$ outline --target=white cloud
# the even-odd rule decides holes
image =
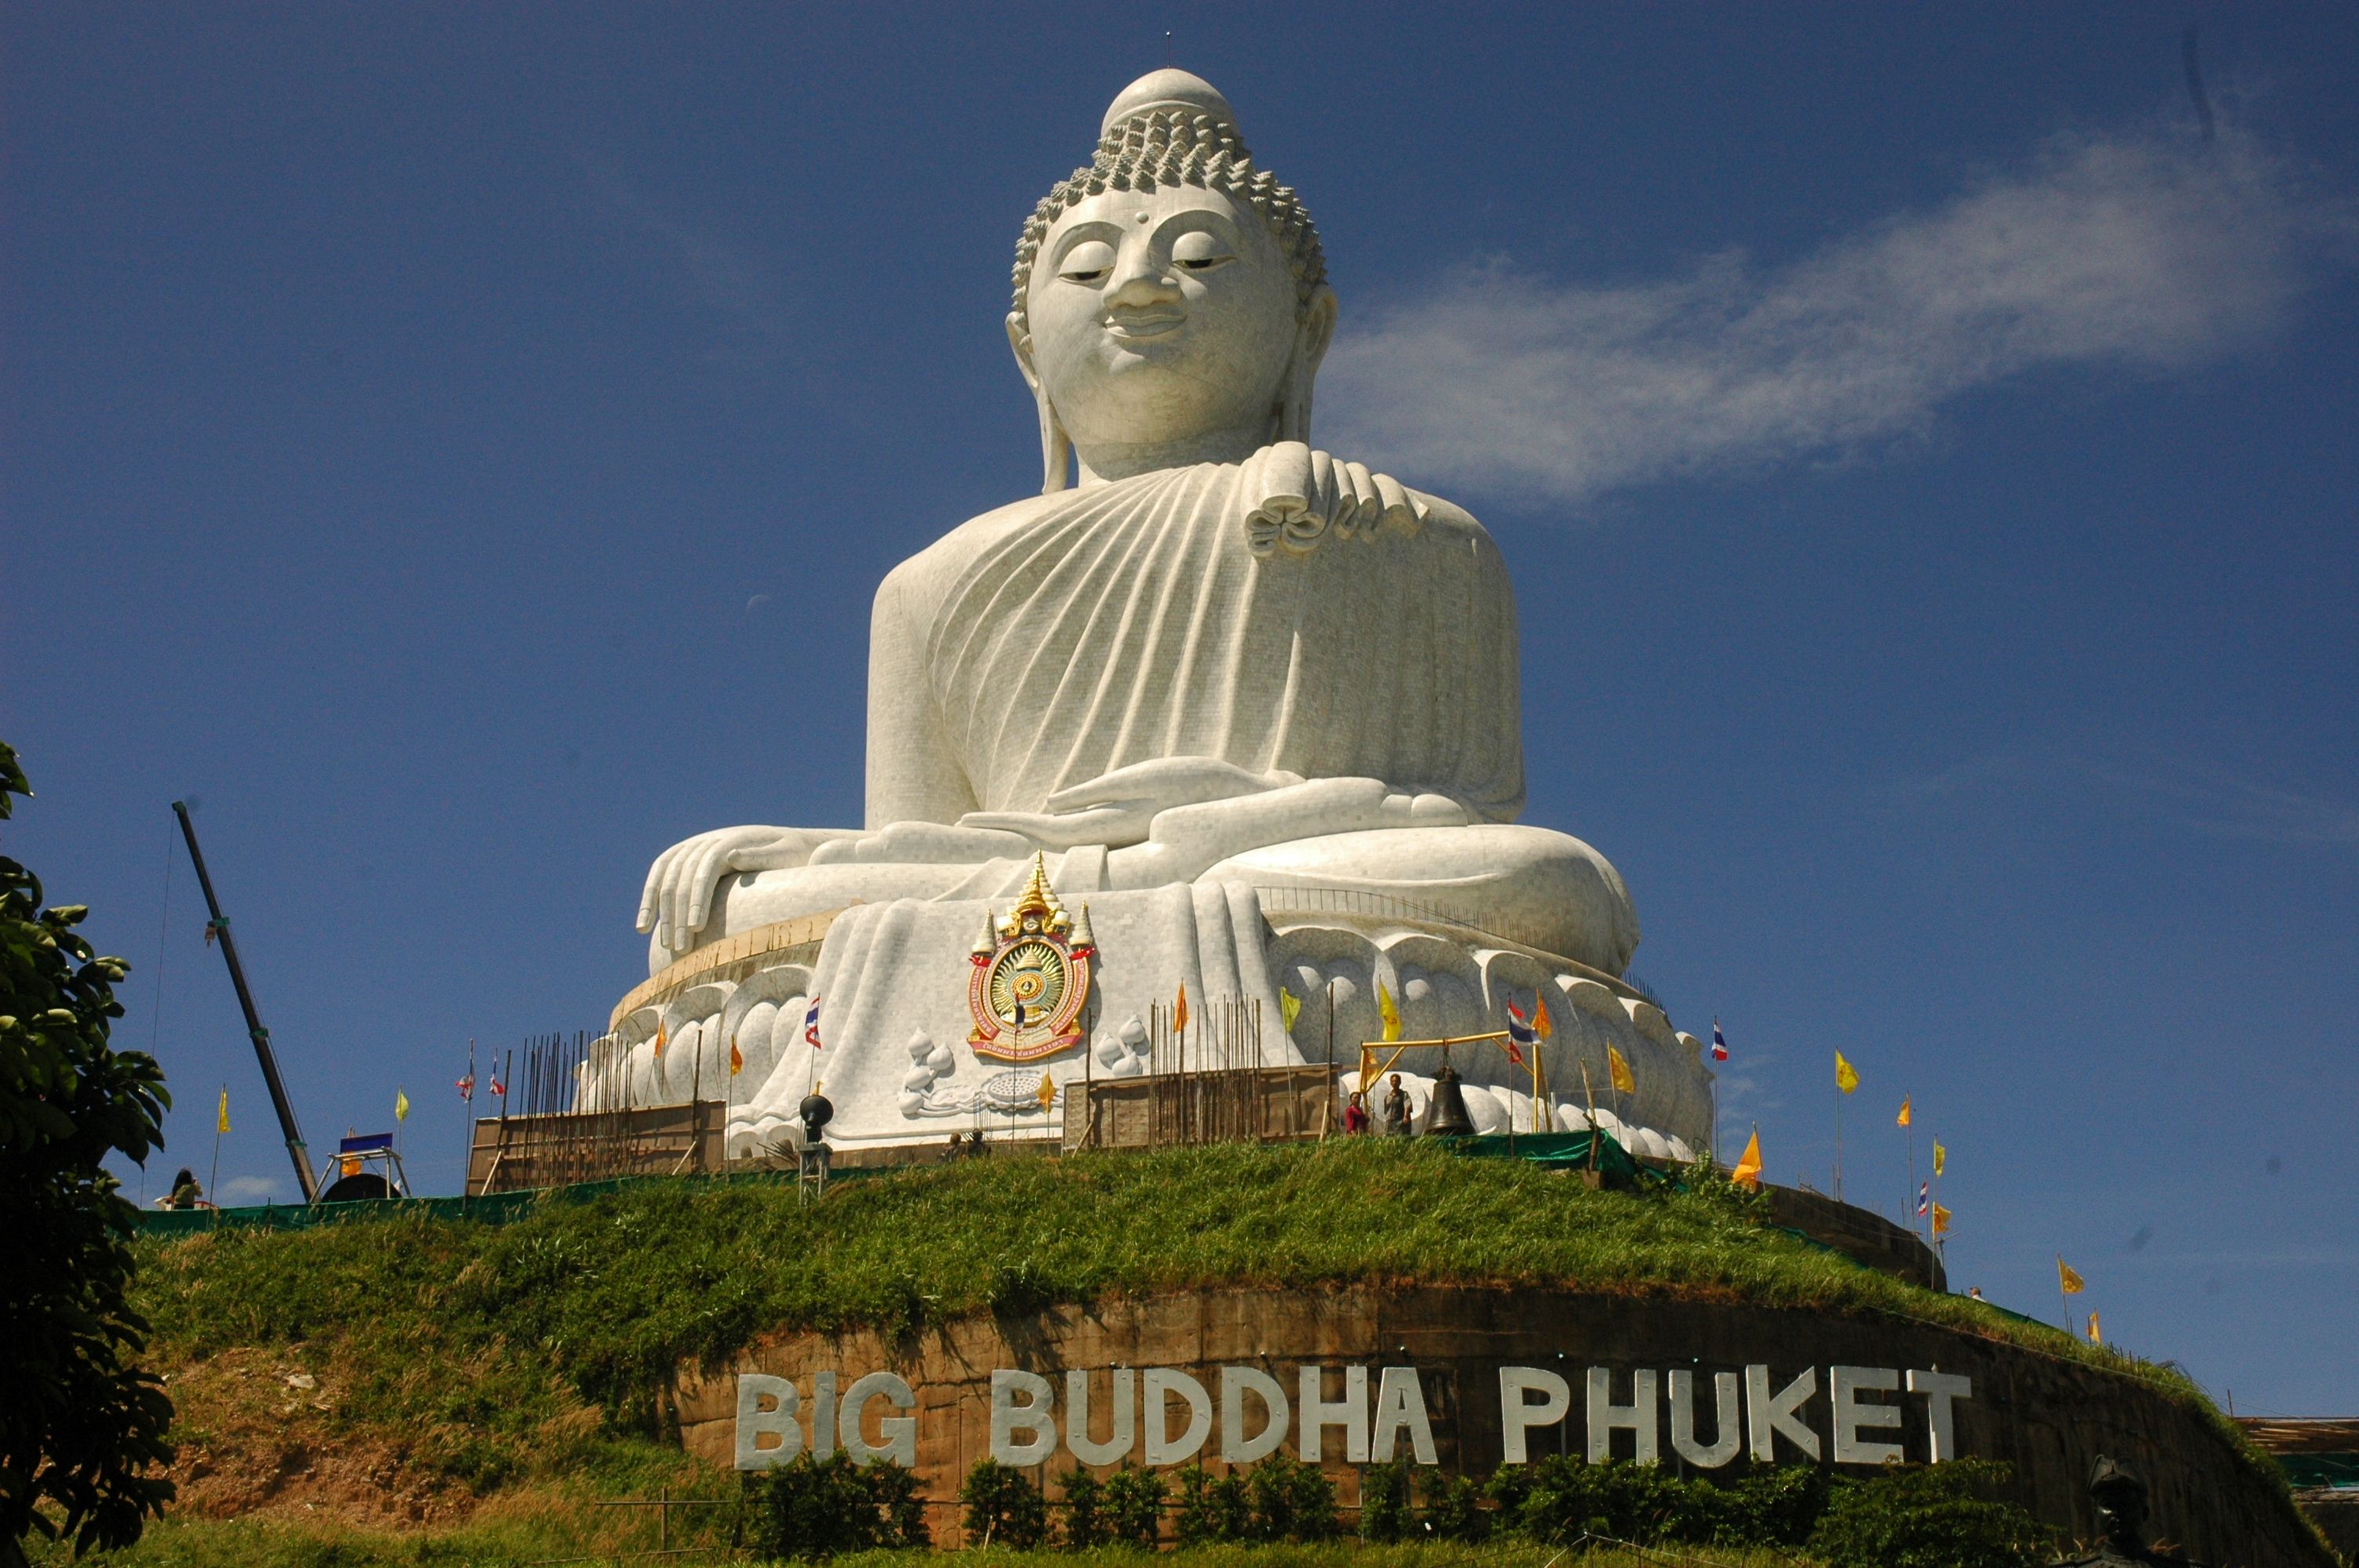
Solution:
[[[1424,294],[1379,308],[1370,325],[1340,340],[1322,382],[1322,409],[1333,410],[1332,448],[1419,480],[1571,503],[1621,487],[1864,450],[1925,431],[1944,401],[2031,371],[2069,366],[2180,371],[2259,341],[2285,321],[2326,241],[2346,242],[2354,229],[2346,204],[2310,194],[2291,164],[2251,138],[2224,131],[2216,142],[2142,130],[2059,137],[2022,168],[1990,176],[1934,209],[1900,214],[1784,266],[1765,269],[1732,251],[1662,280],[1601,287],[1537,278],[1503,261],[1468,266]]]
[[[253,1205],[279,1200],[289,1194],[287,1185],[280,1177],[248,1175],[224,1179],[214,1200],[224,1206]]]

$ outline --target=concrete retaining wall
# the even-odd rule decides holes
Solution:
[[[1585,1452],[1587,1369],[1602,1367],[1613,1402],[1631,1403],[1637,1372],[1654,1372],[1654,1419],[1663,1464],[1679,1465],[1664,1411],[1674,1372],[1689,1372],[1699,1393],[1691,1444],[1713,1433],[1715,1373],[1775,1393],[1810,1372],[1816,1391],[1794,1411],[1827,1461],[1833,1456],[1832,1371],[1897,1374],[1895,1391],[1854,1396],[1869,1411],[1888,1403],[1898,1424],[1861,1430],[1919,1462],[1930,1455],[1934,1400],[1908,1393],[1911,1371],[1968,1378],[1973,1392],[1951,1404],[1956,1452],[2013,1464],[2017,1498],[2039,1516],[2084,1537],[2094,1533],[2083,1486],[2098,1453],[2129,1462],[2152,1487],[2156,1530],[2214,1568],[2328,1568],[2332,1561],[2289,1502],[2204,1416],[2127,1376],[1929,1324],[1725,1303],[1589,1295],[1560,1290],[1422,1286],[1389,1291],[1363,1286],[1290,1293],[1234,1287],[971,1320],[908,1336],[786,1334],[763,1340],[725,1368],[683,1370],[674,1390],[684,1444],[723,1465],[737,1457],[738,1372],[790,1379],[800,1391],[800,1441],[809,1443],[820,1371],[840,1390],[871,1371],[897,1372],[916,1395],[916,1464],[929,1497],[947,1500],[970,1465],[990,1453],[995,1369],[1045,1373],[1055,1389],[1060,1433],[1067,1370],[1089,1369],[1090,1437],[1108,1432],[1114,1368],[1171,1368],[1190,1374],[1210,1393],[1215,1419],[1200,1457],[1219,1469],[1222,1368],[1253,1368],[1298,1390],[1302,1366],[1324,1367],[1321,1398],[1343,1398],[1346,1368],[1363,1367],[1372,1400],[1386,1368],[1412,1368],[1440,1465],[1484,1476],[1503,1462],[1501,1368],[1523,1367],[1562,1375],[1571,1390],[1570,1416],[1526,1434],[1531,1454]],[[1344,1430],[1321,1433],[1321,1454],[1347,1505],[1358,1497]],[[866,1441],[881,1443],[879,1421],[898,1413],[880,1398],[864,1410]],[[1074,1463],[1062,1441],[1035,1472],[1046,1478]],[[1610,1453],[1631,1457],[1636,1434],[1625,1427],[1609,1433]],[[954,1541],[953,1512],[937,1510],[937,1540]],[[1266,1425],[1262,1405],[1251,1404],[1245,1428]],[[1779,1435],[1777,1463],[1804,1457]],[[1171,1428],[1184,1426],[1184,1404],[1173,1401]]]

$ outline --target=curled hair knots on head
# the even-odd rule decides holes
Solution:
[[[1298,313],[1304,311],[1327,276],[1317,230],[1293,190],[1253,165],[1250,153],[1232,125],[1201,113],[1169,106],[1134,115],[1103,135],[1091,162],[1054,187],[1035,209],[1022,229],[1012,271],[1012,309],[1025,352],[1031,351],[1027,295],[1033,269],[1050,227],[1072,206],[1108,190],[1151,190],[1159,186],[1189,185],[1223,193],[1257,211],[1280,246],[1296,286]]]

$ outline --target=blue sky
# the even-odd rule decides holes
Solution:
[[[867,602],[884,571],[952,524],[1037,486],[1037,438],[1001,332],[1010,248],[1029,204],[1086,155],[1105,102],[1172,47],[1237,104],[1247,140],[1319,221],[1343,310],[1319,441],[1462,502],[1491,525],[1517,576],[1532,820],[1583,836],[1625,871],[1647,933],[1635,966],[1685,1028],[1728,1027],[1727,1122],[1759,1121],[1772,1178],[1828,1184],[1837,1048],[1865,1079],[1845,1115],[1846,1194],[1896,1211],[1908,1184],[1898,1099],[1950,1147],[1953,1282],[2054,1319],[2054,1254],[2083,1272],[2112,1339],[2186,1368],[2241,1411],[2355,1411],[2359,1079],[2349,980],[2359,968],[2359,35],[2346,7],[2242,7],[2200,17],[2208,141],[2181,70],[2183,11],[2148,6],[962,8],[7,5],[0,20],[0,719],[39,791],[5,838],[134,969],[120,1039],[158,1051],[179,1096],[165,1163],[207,1163],[214,1092],[231,1089],[224,1191],[286,1197],[292,1184],[166,807],[189,795],[311,1141],[386,1124],[397,1085],[418,1103],[403,1140],[422,1186],[456,1186],[465,1044],[594,1026],[645,968],[631,916],[652,856],[710,826],[857,820]]]

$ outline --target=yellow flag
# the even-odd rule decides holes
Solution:
[[[1386,988],[1379,981],[1378,989],[1378,1009],[1383,1023],[1383,1039],[1386,1042],[1397,1041],[1400,1037],[1401,1022],[1394,1000]]]
[[[1931,1206],[1931,1235],[1937,1238],[1945,1235],[1950,1227],[1951,1212],[1938,1203]]]
[[[1858,1087],[1860,1080],[1854,1069],[1838,1050],[1835,1054],[1835,1082],[1840,1091],[1844,1094],[1852,1093]]]
[[[1609,1044],[1608,1048],[1610,1078],[1614,1088],[1621,1093],[1634,1093],[1636,1089],[1635,1079],[1628,1064],[1616,1048]]]
[[[1731,1173],[1732,1183],[1751,1190],[1757,1190],[1762,1165],[1762,1158],[1756,1127],[1753,1132],[1746,1147]]]
[[[731,1039],[730,1056],[730,1076],[737,1076],[743,1071],[744,1060],[737,1038],[734,1034]]]
[[[228,1099],[225,1086],[221,1092],[217,1118],[217,1134],[226,1134],[232,1131],[228,1113]]]
[[[1173,1017],[1173,1028],[1177,1031],[1185,1031],[1189,1021],[1189,1011],[1187,995],[1183,979],[1179,988]]]
[[[397,1087],[395,1107],[395,1114],[397,1121],[405,1121],[410,1108],[410,1103],[405,1092]]]
[[[1911,1125],[1912,1118],[1911,1102],[1909,1098],[1905,1097],[1898,1112],[1896,1125],[1901,1128],[1907,1128]]]
[[[1057,1088],[1051,1078],[1044,1071],[1039,1083],[1036,1096],[1038,1104],[1044,1112],[1049,1108],[1056,1098]]]
[[[2057,1260],[2060,1292],[2067,1295],[2082,1292],[2086,1288],[2082,1278],[2066,1263],[2059,1254]]]
[[[1945,1146],[1937,1141],[1932,1144],[1932,1174],[1937,1178],[1943,1173],[1946,1158]]]
[[[1283,1030],[1290,1033],[1298,1019],[1301,1005],[1301,1000],[1281,986],[1278,994]]]
[[[2087,1330],[2089,1340],[2093,1344],[2103,1344],[2099,1313],[2093,1311],[2088,1314]]]

